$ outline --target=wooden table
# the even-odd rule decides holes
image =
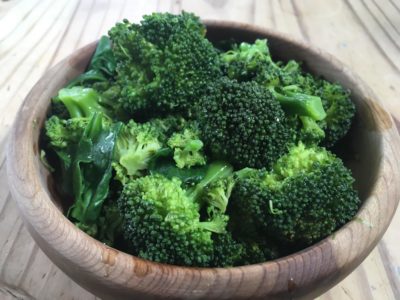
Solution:
[[[385,101],[387,109],[400,121],[400,4],[400,0],[281,0],[161,0],[157,1],[145,0],[136,1],[122,0],[0,0],[0,237],[0,299],[92,299],[96,298],[76,284],[65,275],[45,256],[32,239],[22,223],[8,189],[4,151],[7,145],[7,134],[20,104],[32,86],[46,70],[76,49],[96,39],[103,34],[118,20],[125,18],[138,22],[142,15],[157,11],[168,11],[176,13],[182,10],[191,11],[206,19],[221,19],[252,23],[278,30],[310,43],[331,53],[348,65]],[[360,267],[339,284],[319,299],[400,299],[400,212],[398,212],[383,239]]]

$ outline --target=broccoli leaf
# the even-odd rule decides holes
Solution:
[[[116,63],[114,55],[112,51],[110,39],[106,36],[102,36],[99,41],[97,47],[89,65],[88,70],[99,70],[108,75],[113,77],[116,67]]]
[[[114,75],[116,67],[116,63],[114,55],[111,48],[111,43],[110,39],[106,36],[102,36],[99,41],[94,54],[85,73],[83,73],[73,80],[67,85],[67,89],[76,86],[84,86],[92,84],[96,82],[108,82],[108,79]]]
[[[75,199],[75,203],[70,209],[71,216],[75,219],[82,223],[88,223],[95,222],[99,215],[105,198],[106,198],[109,190],[109,184],[112,173],[112,166],[111,166],[116,137],[121,126],[120,123],[115,124],[109,128],[105,128],[102,115],[96,113],[90,120],[88,125],[85,129],[83,134],[72,155],[72,163],[71,167],[73,194]]]
[[[184,185],[192,186],[200,182],[205,176],[208,170],[208,166],[197,166],[189,168],[181,168],[177,167],[175,162],[172,157],[174,153],[172,149],[168,148],[161,148],[155,155],[149,164],[150,174],[161,174],[167,178],[171,179],[175,177],[180,179]]]

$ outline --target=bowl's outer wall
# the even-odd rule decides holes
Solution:
[[[47,255],[66,273],[79,284],[103,298],[118,299],[172,298],[181,299],[207,298],[212,299],[257,299],[312,298],[318,296],[348,275],[368,254],[383,235],[396,209],[400,193],[394,179],[399,178],[398,155],[396,151],[399,147],[399,137],[389,114],[384,110],[370,90],[365,87],[357,77],[330,56],[308,46],[276,33],[248,25],[223,22],[207,22],[208,36],[211,40],[233,38],[239,41],[252,41],[256,38],[268,38],[272,53],[280,59],[294,59],[303,61],[310,71],[342,84],[350,89],[358,111],[356,121],[349,140],[357,154],[356,159],[348,162],[356,177],[361,197],[365,201],[355,220],[347,224],[332,236],[315,245],[295,254],[267,263],[243,267],[220,269],[200,269],[169,266],[145,261],[108,247],[84,234],[63,216],[56,199],[50,193],[48,173],[39,161],[39,135],[51,98],[65,84],[84,70],[95,48],[95,42],[79,50],[48,72],[32,90],[23,104],[12,131],[8,149],[7,166],[11,192],[33,237]]]

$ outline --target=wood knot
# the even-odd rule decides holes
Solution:
[[[134,259],[134,264],[133,271],[137,277],[143,278],[144,277],[149,273],[150,273],[150,270],[147,262],[139,260],[140,259]]]
[[[101,259],[102,263],[103,263],[110,266],[114,266],[116,261],[116,257],[118,254],[119,253],[115,250],[111,248],[107,248],[102,252]]]

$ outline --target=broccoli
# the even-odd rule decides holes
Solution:
[[[209,267],[230,267],[238,265],[241,265],[245,255],[246,255],[245,248],[244,244],[235,240],[229,232],[224,233],[226,234],[212,234],[213,246],[212,258]],[[245,260],[248,261],[246,256]]]
[[[198,119],[202,139],[213,156],[219,158],[227,160],[237,168],[250,167],[260,168],[265,167],[270,168],[275,161],[287,151],[287,147],[294,141],[294,134],[285,115],[278,102],[274,100],[272,94],[255,82],[244,82],[240,83],[235,80],[231,80],[225,77],[210,87],[207,96],[203,97],[199,108]]]
[[[340,226],[349,221],[355,214],[360,204],[358,196],[352,185],[354,181],[350,172],[337,157],[325,149],[314,146],[307,147],[301,143],[291,148],[288,154],[281,157],[275,164],[272,171],[268,172],[255,170],[249,170],[240,175],[232,194],[231,203],[236,211],[240,211],[244,213],[230,216],[235,223],[251,219],[258,231],[278,240],[291,243],[296,243],[308,245],[329,235]]]
[[[178,168],[189,168],[193,166],[206,164],[206,160],[205,156],[202,152],[203,148],[203,142],[199,138],[199,132],[194,128],[186,128],[181,132],[176,132],[169,138],[167,143],[170,148],[174,149],[174,159]]]
[[[75,225],[89,235],[108,245],[109,246],[113,246],[116,239],[122,232],[122,226],[123,220],[117,205],[113,202],[109,201],[105,201],[100,213],[95,223],[86,224],[88,223],[75,222]]]
[[[49,142],[50,146],[57,150],[61,150],[67,148],[69,145],[78,143],[83,133],[84,129],[87,125],[90,119],[86,118],[76,118],[64,120],[56,116],[51,116],[45,123],[45,133]]]
[[[113,43],[113,50],[117,63],[117,81],[122,88],[120,101],[125,110],[135,116],[152,115],[173,112],[180,112],[184,115],[190,116],[194,106],[203,94],[207,86],[221,75],[218,52],[205,37],[205,27],[195,15],[183,12],[180,16],[167,13],[156,13],[144,17],[140,25],[130,23],[126,20],[118,24],[108,32]]]
[[[222,178],[213,182],[207,186],[204,193],[203,200],[207,203],[212,207],[216,208],[219,212],[225,213],[227,208],[228,202],[233,188],[235,183],[233,176]]]
[[[351,126],[352,120],[355,114],[355,106],[350,97],[350,92],[337,84],[330,83],[324,80],[320,80],[319,87],[316,91],[316,94],[321,97],[324,108],[327,114],[326,118],[319,123],[325,132],[325,138],[323,141],[323,145],[327,147],[332,147],[341,139],[347,134]]]
[[[100,94],[95,90],[91,88],[87,88],[79,86],[77,86],[70,88],[64,88],[60,90],[58,94],[53,100],[55,102],[60,102],[64,104],[68,111],[71,118],[90,117],[95,113],[102,113],[106,115],[107,113],[105,108],[99,104]]]
[[[115,25],[99,42],[85,72],[67,84],[53,99],[42,135],[41,159],[56,178],[57,189],[70,203],[66,215],[77,227],[103,243],[156,262],[195,267],[229,267],[260,263],[292,253],[322,239],[353,218],[360,205],[358,194],[353,188],[354,179],[341,160],[328,150],[348,133],[355,110],[349,92],[339,85],[307,73],[298,61],[282,62],[273,60],[266,40],[237,44],[227,51],[217,49],[206,37],[206,29],[197,16],[184,12],[179,15],[158,12],[147,16],[137,25],[125,20]]]
[[[132,180],[125,184],[118,202],[119,207],[124,219],[123,232],[125,239],[130,242],[137,255],[141,257],[155,261],[179,265],[196,266],[208,266],[213,258],[213,244],[212,233],[219,234],[224,234],[226,230],[226,218],[221,214],[216,215],[204,221],[200,221],[200,204],[198,200],[206,186],[212,182],[227,175],[229,167],[224,164],[215,164],[210,167],[210,173],[192,191],[188,192],[182,188],[181,181],[177,178],[170,179],[158,174],[150,175]]]
[[[159,139],[163,135],[161,131],[150,123],[145,123],[139,124],[132,120],[127,124],[122,126],[116,141],[115,161],[113,164],[118,179],[123,183],[127,180],[128,177],[141,175],[141,171],[147,169],[149,161],[156,152],[162,148],[162,144]]]
[[[285,64],[281,62],[274,62],[271,57],[266,40],[256,40],[254,44],[242,43],[233,49],[221,54],[221,59],[225,74],[230,78],[234,78],[243,81],[253,80],[261,84],[270,90],[281,104],[287,114],[295,115],[300,117],[296,123],[298,130],[298,139],[307,143],[321,143],[327,147],[331,147],[339,140],[345,136],[349,129],[355,112],[354,104],[350,99],[350,93],[337,84],[330,83],[325,80],[316,78],[307,73],[303,72],[299,64],[292,60]]]

